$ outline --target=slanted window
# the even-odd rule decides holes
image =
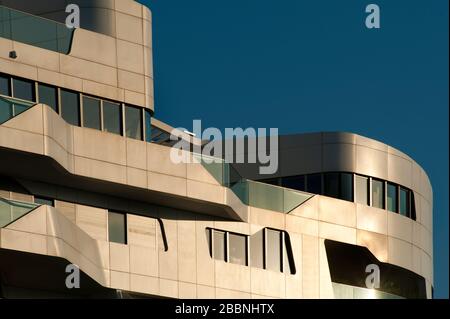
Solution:
[[[247,236],[231,233],[229,233],[229,262],[242,265],[247,265]]]
[[[94,129],[101,130],[101,117],[100,104],[100,100],[93,98],[85,96],[83,96],[83,126],[86,127]]]
[[[392,212],[397,212],[397,186],[393,184],[389,183],[387,185],[387,209]]]
[[[139,139],[137,140],[142,140],[142,114],[141,109],[135,107],[127,106],[126,107],[125,111],[126,129],[126,136],[130,138]]]
[[[105,131],[108,132],[120,135],[122,134],[122,110],[120,104],[107,101],[103,101],[103,126]]]
[[[39,96],[39,103],[41,103],[50,106],[54,111],[58,113],[58,102],[57,89],[54,87],[47,85],[43,84],[39,84],[38,88]]]
[[[68,123],[75,126],[80,126],[79,98],[79,94],[78,93],[62,89],[61,90],[61,115],[64,120]]]
[[[109,241],[112,242],[123,244],[127,244],[127,235],[126,218],[126,214],[113,212],[109,212],[108,217],[108,223]]]
[[[31,81],[13,78],[13,93],[14,97],[24,100],[29,101],[35,101],[35,83]]]
[[[360,204],[369,205],[369,178],[364,176],[359,175],[355,175],[355,201]]]

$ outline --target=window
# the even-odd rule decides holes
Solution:
[[[86,127],[94,129],[101,130],[101,125],[100,116],[101,118],[100,109],[100,100],[84,96],[83,99],[83,126]]]
[[[41,205],[46,205],[54,207],[54,200],[52,199],[46,198],[44,197],[34,196],[34,203]]]
[[[107,101],[103,101],[103,126],[105,131],[116,134],[121,135],[122,119],[122,113],[120,104],[115,103]]]
[[[384,182],[379,180],[373,179],[372,180],[372,206],[375,207],[383,209],[385,208],[384,203]]]
[[[125,111],[126,129],[126,137],[142,140],[142,114],[141,109],[135,107],[127,106],[126,107]]]
[[[321,174],[313,174],[311,175],[307,175],[307,192],[309,192],[315,194],[320,194],[322,193],[321,188],[322,190],[322,178]]]
[[[368,190],[369,182],[368,184],[369,179],[366,177],[358,175],[356,175],[355,178],[355,200],[356,202],[361,204],[368,205],[369,203],[369,194]]]
[[[54,87],[42,84],[39,84],[38,88],[39,94],[39,103],[45,104],[51,107],[54,111],[58,113],[58,104],[57,89]]]
[[[222,231],[214,230],[212,230],[213,234],[212,238],[213,242],[213,249],[212,254],[214,259],[226,261],[226,233]]]
[[[247,236],[237,234],[229,233],[229,262],[242,265],[247,265]]]
[[[253,267],[262,268],[264,268],[263,259],[264,254],[263,235],[264,230],[262,230],[255,233],[255,234],[251,236],[250,241],[251,264],[249,264]]]
[[[397,186],[393,184],[389,183],[387,185],[387,209],[392,212],[397,212]]]
[[[279,182],[280,182],[278,178],[271,178],[269,179],[259,180],[259,182],[271,185],[274,185],[279,186]]]
[[[34,82],[25,80],[17,79],[13,78],[13,93],[14,97],[24,100],[31,101],[35,101],[35,92],[34,88],[35,86]]]
[[[79,102],[79,97],[78,93],[73,92],[61,89],[61,115],[64,120],[68,123],[72,125],[78,126],[80,125]]]
[[[108,219],[109,241],[122,244],[126,244],[127,242],[126,218],[125,214],[113,212],[109,212],[108,217]]]
[[[277,271],[282,271],[281,264],[281,233],[282,232],[270,229],[266,229],[266,259],[265,257],[266,265],[266,269]]]
[[[409,191],[401,187],[400,188],[400,198],[399,213],[404,216],[409,217],[410,217],[410,200]]]
[[[349,173],[341,173],[340,176],[340,197],[341,199],[349,201],[353,201],[353,174]]]
[[[301,191],[306,191],[305,178],[304,174],[299,176],[287,177],[282,178],[281,182],[282,186],[288,188]]]
[[[0,95],[11,96],[10,89],[10,78],[6,76],[0,75]]]
[[[147,142],[151,142],[151,114],[149,110],[145,110],[145,139]]]
[[[339,173],[328,173],[324,175],[324,195],[336,198],[339,198]]]

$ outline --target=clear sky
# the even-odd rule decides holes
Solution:
[[[449,174],[448,15],[448,0],[307,0],[142,0],[153,12],[153,41],[156,117],[176,127],[192,128],[192,120],[201,119],[204,126],[221,128],[230,127],[278,128],[281,134],[321,131],[349,131],[382,141],[399,149],[417,161],[429,175],[434,191],[434,252],[435,298],[448,298],[449,216]],[[365,27],[365,7],[372,2],[381,7],[381,30],[370,30]]]

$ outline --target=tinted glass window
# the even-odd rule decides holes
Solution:
[[[122,119],[122,114],[120,104],[104,101],[103,104],[103,120],[104,130],[108,132],[117,134],[121,135]]]
[[[99,130],[101,129],[100,118],[100,100],[84,96],[83,99],[83,126],[86,127],[95,129]]]
[[[250,244],[251,262],[251,266],[254,267],[263,268],[263,248],[264,250],[263,243],[263,230],[261,230],[256,233],[250,237]]]
[[[151,115],[150,111],[146,110],[145,111],[145,137],[147,142],[151,142]]]
[[[384,209],[385,208],[384,203],[384,182],[382,181],[377,180],[373,179],[372,182],[372,206],[375,207]]]
[[[80,125],[79,104],[79,95],[74,92],[63,90],[61,90],[61,114],[64,120],[68,123],[72,125],[78,126]]]
[[[356,202],[361,204],[368,205],[369,203],[368,180],[370,180],[366,177],[358,175],[356,175],[355,178],[355,200]]]
[[[213,231],[213,257],[218,260],[222,260],[225,261],[225,246],[225,232],[214,230]]]
[[[305,183],[305,176],[303,175],[299,175],[301,176],[286,177],[282,178],[282,186],[288,188],[297,190],[301,191],[305,191],[306,190]]]
[[[131,138],[138,139],[142,139],[142,123],[141,110],[138,108],[127,106],[126,107],[125,113],[126,125],[126,136]]]
[[[0,97],[0,124],[10,119],[13,115],[13,104],[5,100]]]
[[[54,201],[51,199],[46,198],[42,197],[34,196],[34,201],[36,204],[43,205],[54,206]]]
[[[339,198],[339,173],[328,173],[324,175],[324,195],[336,198]]]
[[[400,188],[400,200],[399,211],[401,215],[409,217],[410,215],[409,210],[410,212],[409,206],[410,208],[409,201],[410,203],[409,196],[409,191],[403,188]]]
[[[10,82],[8,77],[0,75],[0,94],[3,95],[10,96]]]
[[[341,199],[349,201],[353,201],[353,174],[347,173],[341,173],[340,176],[340,197]]]
[[[277,271],[282,271],[281,266],[281,232],[273,230],[266,229],[266,241],[267,245],[266,254],[267,252],[266,261],[266,269]]]
[[[34,82],[23,80],[17,79],[13,79],[13,89],[14,97],[25,100],[30,101],[35,101],[34,86],[35,86]]]
[[[109,212],[108,217],[108,219],[109,241],[122,244],[126,244],[127,239],[126,238],[126,215],[121,213]]]
[[[58,107],[57,89],[54,87],[42,84],[39,84],[38,88],[39,92],[39,103],[45,104],[49,106],[56,112],[58,112]]]
[[[397,186],[389,183],[387,185],[387,208],[388,210],[393,212],[397,212]]]
[[[307,192],[309,192],[315,194],[321,194],[322,183],[321,176],[320,174],[313,174],[311,175],[307,175]]]
[[[234,234],[229,233],[229,262],[242,265],[246,265],[247,263],[247,256],[246,252],[247,248],[246,240],[246,236]]]

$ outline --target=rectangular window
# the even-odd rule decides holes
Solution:
[[[13,116],[13,105],[5,99],[4,99],[0,97],[0,124],[12,118]]]
[[[42,84],[38,84],[39,98],[39,103],[41,103],[50,106],[54,111],[58,113],[58,102],[57,89],[54,87]]]
[[[103,126],[105,131],[116,134],[121,135],[122,119],[122,113],[120,104],[115,103],[107,101],[103,101]]]
[[[6,76],[0,75],[0,95],[11,96],[10,87],[10,78]]]
[[[31,81],[23,80],[14,78],[13,81],[13,91],[14,97],[24,100],[29,101],[35,101],[35,83]]]
[[[251,266],[253,267],[262,268],[264,267],[263,260],[264,251],[263,238],[263,234],[264,230],[260,230],[250,237],[250,246],[251,262]]]
[[[311,175],[307,175],[307,192],[315,194],[321,194],[322,192],[322,178],[321,174],[313,174]]]
[[[242,265],[247,265],[247,236],[229,233],[229,262]]]
[[[341,173],[340,176],[340,199],[346,200],[349,201],[353,201],[353,174],[349,173]]]
[[[61,89],[61,115],[64,120],[68,123],[75,126],[80,126],[79,101],[79,97],[78,93],[73,92]]]
[[[355,175],[355,200],[356,202],[361,204],[368,205],[369,203],[369,193],[368,189],[369,183],[368,184],[369,179],[366,177],[358,175]]]
[[[393,184],[389,183],[387,185],[387,209],[392,212],[397,212],[397,186]]]
[[[151,142],[151,114],[149,110],[145,110],[145,139],[147,142]]]
[[[372,180],[372,206],[375,207],[383,209],[385,208],[384,193],[384,182],[379,180],[373,179]]]
[[[44,197],[34,196],[34,203],[41,205],[46,205],[54,207],[54,200],[52,199],[46,198]]]
[[[281,232],[276,230],[266,229],[266,269],[277,271],[282,271],[281,266]]]
[[[325,174],[324,175],[324,195],[327,196],[335,198],[339,198],[339,173],[327,173]]]
[[[306,191],[305,178],[304,174],[299,176],[287,177],[282,178],[281,182],[282,186],[288,188],[301,191]]]
[[[142,114],[141,109],[135,107],[127,106],[126,107],[125,111],[126,129],[126,136],[130,138],[139,139],[137,140],[142,140]]]
[[[409,192],[407,189],[401,188],[400,189],[400,200],[399,211],[401,215],[408,217],[410,217],[410,203]]]
[[[226,236],[225,232],[222,231],[212,230],[213,234],[213,258],[219,260],[226,261]]]
[[[100,130],[101,130],[101,119],[100,104],[100,100],[88,97],[87,96],[83,96],[83,126],[89,128]]]
[[[108,215],[108,223],[109,237],[109,241],[122,244],[126,244],[127,242],[126,216],[126,214],[119,213],[113,212],[109,212]]]

